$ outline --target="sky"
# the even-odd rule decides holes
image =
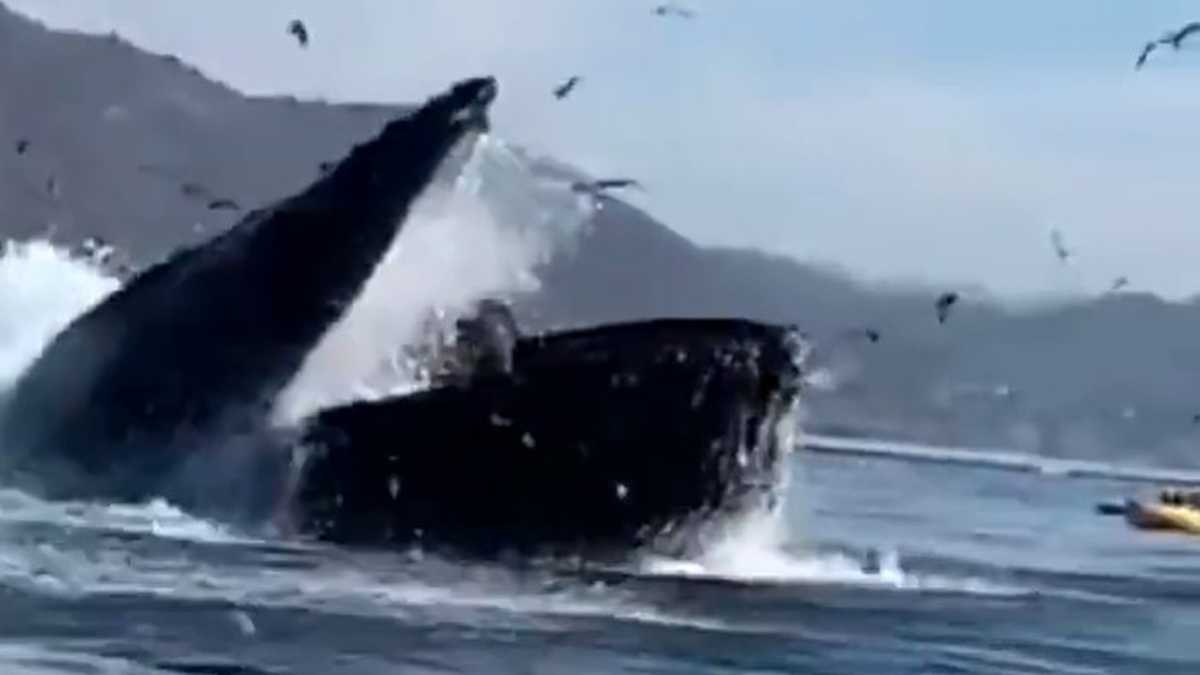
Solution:
[[[655,0],[206,0],[202,3],[130,0],[2,0],[53,27],[117,33],[151,51],[173,53],[246,93],[379,102],[418,102],[463,77],[493,73],[502,90],[493,115],[496,134],[599,175],[641,178],[648,190],[629,199],[697,243],[753,247],[837,266],[865,279],[891,283],[970,284],[1014,301],[1104,291],[1117,276],[1129,276],[1131,287],[1178,299],[1200,293],[1200,217],[1192,210],[1200,189],[1200,45],[1156,52],[1141,72],[1132,68],[1141,44],[1200,16],[1200,3],[1168,0],[1012,0],[984,3],[949,0],[691,0],[695,20],[654,17]],[[284,30],[293,17],[306,21],[312,41],[303,51]],[[1056,228],[1076,255],[1069,266],[1059,263],[1049,242]],[[572,74],[584,78],[571,97],[557,102],[549,91]]]

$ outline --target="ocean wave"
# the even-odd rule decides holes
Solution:
[[[38,355],[48,341],[72,320],[118,288],[121,282],[95,265],[72,257],[66,249],[56,246],[48,240],[37,239],[28,241],[6,240],[0,250],[0,324],[0,389],[7,389]]]
[[[101,530],[113,530],[170,539],[209,543],[244,544],[261,543],[261,539],[245,536],[222,524],[192,516],[161,499],[155,499],[143,504],[116,504],[76,501],[44,501],[15,489],[0,489],[0,525],[37,523],[55,525],[67,528],[85,528]]]
[[[278,568],[260,559],[241,565],[200,560],[183,551],[153,555],[89,541],[81,544],[0,538],[0,586],[42,596],[70,599],[133,596],[173,603],[228,603],[231,621],[244,633],[254,631],[254,614],[260,610],[299,609],[328,614],[390,618],[420,624],[423,619],[437,623],[456,622],[475,627],[495,620],[553,631],[562,620],[606,620],[717,631],[736,629],[720,619],[679,611],[642,601],[635,593],[599,582],[562,584],[544,576],[529,578],[503,568],[424,560],[410,565],[399,555],[348,558],[317,550],[307,567]]]

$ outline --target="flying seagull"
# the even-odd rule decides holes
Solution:
[[[632,188],[643,189],[641,185],[637,180],[628,178],[615,178],[613,179],[603,179],[592,181],[578,181],[573,183],[571,187],[574,191],[598,196],[606,190],[615,189]]]
[[[561,100],[568,96],[580,82],[582,78],[578,76],[572,76],[562,84],[553,90],[553,94],[557,99]]]
[[[1166,33],[1158,42],[1161,44],[1170,44],[1174,49],[1178,50],[1181,46],[1184,40],[1194,33],[1200,32],[1200,22],[1191,22],[1176,31]]]
[[[241,207],[234,200],[227,198],[217,198],[209,201],[206,207],[210,210],[240,210]]]
[[[298,19],[294,19],[288,24],[287,32],[295,37],[299,43],[301,47],[307,47],[309,39],[309,35],[306,27],[304,23]]]
[[[18,155],[23,155],[28,149],[30,144],[27,139],[22,138],[17,141],[15,145],[15,150]]]
[[[1114,293],[1126,287],[1129,283],[1129,279],[1124,276],[1119,276],[1113,281],[1109,290],[1109,293]]]
[[[1058,230],[1053,230],[1051,234],[1051,241],[1057,256],[1064,263],[1068,261],[1072,254],[1066,247],[1065,243],[1061,234]]]
[[[881,333],[877,330],[871,327],[863,327],[861,328],[855,328],[847,329],[839,333],[837,337],[838,340],[845,339],[856,339],[863,338],[872,343],[877,343],[881,338]]]
[[[943,324],[947,320],[951,307],[957,302],[959,297],[956,292],[951,291],[944,293],[937,298],[935,305],[938,322]]]
[[[673,4],[664,4],[656,7],[653,13],[659,16],[677,16],[683,18],[694,18],[695,12],[689,9]]]
[[[205,186],[193,181],[180,181],[179,186],[181,194],[186,197],[204,201],[209,210],[227,209],[240,210],[240,206],[232,199],[216,195]],[[139,171],[174,181],[180,180],[178,176],[172,171],[164,167],[148,164],[140,164],[136,167]]]
[[[184,196],[193,197],[210,197],[211,195],[205,187],[197,183],[189,182],[185,182],[180,186],[181,192]]]
[[[1135,65],[1135,70],[1140,70],[1146,62],[1148,57],[1157,47],[1159,43],[1153,42],[1147,42],[1140,53]]]
[[[183,182],[180,187],[181,192],[185,197],[194,198],[206,201],[208,210],[231,209],[240,209],[237,203],[231,199],[216,196],[203,185],[193,182]]]
[[[602,179],[594,181],[593,185],[598,189],[604,190],[607,189],[635,188],[642,189],[641,185],[636,179],[622,178],[614,179]]]

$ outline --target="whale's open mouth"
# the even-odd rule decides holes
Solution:
[[[604,554],[649,546],[681,554],[704,546],[704,525],[771,508],[777,502],[789,440],[775,432],[791,426],[801,375],[791,328],[734,320],[680,320],[638,322],[520,338],[512,347],[510,363],[415,394],[329,408],[308,421],[300,450],[306,457],[291,509],[301,528],[334,543],[371,546],[417,544],[488,556],[506,550],[531,553]]]

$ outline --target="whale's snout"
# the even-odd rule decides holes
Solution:
[[[494,77],[480,77],[459,82],[447,93],[447,102],[454,111],[450,118],[453,123],[459,123],[479,131],[487,131],[490,126],[488,118],[488,108],[498,95],[498,83]]]
[[[498,93],[498,84],[495,78],[490,76],[470,79],[458,84],[454,87],[455,96],[467,104],[479,109],[486,109],[495,99]]]

